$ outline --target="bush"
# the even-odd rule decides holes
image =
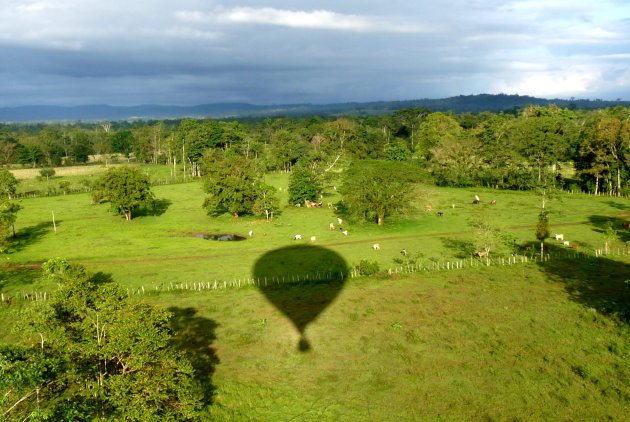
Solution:
[[[358,275],[368,276],[376,274],[380,271],[379,264],[375,261],[362,260],[353,268],[360,274]]]

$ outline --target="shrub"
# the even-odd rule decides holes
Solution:
[[[368,276],[373,275],[379,272],[380,270],[378,262],[374,261],[362,260],[355,266],[355,270],[361,275]]]

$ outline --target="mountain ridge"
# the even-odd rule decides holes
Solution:
[[[425,99],[390,101],[352,102],[321,104],[293,104],[261,105],[239,102],[227,102],[180,106],[147,104],[127,106],[113,106],[105,104],[92,104],[77,106],[31,105],[0,108],[0,122],[13,123],[67,121],[93,121],[144,120],[189,118],[231,118],[287,116],[295,117],[310,115],[332,116],[343,115],[379,115],[405,108],[426,107],[432,111],[452,111],[458,113],[467,112],[476,113],[484,111],[495,112],[510,112],[530,104],[545,106],[555,104],[562,108],[581,109],[595,109],[616,106],[630,107],[630,101],[590,99],[549,99],[511,94],[476,94],[474,95],[462,95],[438,99]]]

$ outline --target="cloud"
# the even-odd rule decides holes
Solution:
[[[284,26],[293,28],[324,29],[346,31],[369,32],[386,32],[415,33],[432,32],[436,30],[436,26],[413,24],[402,20],[385,17],[372,17],[353,14],[344,14],[323,10],[306,11],[279,9],[268,7],[259,8],[245,7],[237,7],[233,8],[219,8],[213,12],[191,11],[179,11],[175,14],[177,18],[183,21],[195,23],[246,23]]]
[[[527,95],[549,97],[573,95],[580,95],[589,92],[602,76],[597,70],[581,69],[569,69],[561,71],[542,71],[526,74],[513,81],[500,81],[495,88],[495,92],[516,93]]]
[[[446,0],[439,2],[424,0],[389,0],[385,2],[358,0],[237,0],[230,2],[219,0],[107,0],[0,0],[0,83],[4,87],[0,105],[39,103],[53,104],[108,103],[114,104],[165,103],[189,104],[228,101],[242,101],[260,104],[392,100],[494,92],[630,99],[630,55],[630,5],[624,0],[532,0]]]

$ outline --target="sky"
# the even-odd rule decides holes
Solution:
[[[145,104],[190,105],[224,102],[245,102],[259,105],[404,100],[488,93],[530,95],[548,98],[630,99],[630,0],[384,0],[271,0],[265,1],[229,0],[0,0],[0,108],[27,105],[55,105],[70,106],[90,104],[133,105]]]

